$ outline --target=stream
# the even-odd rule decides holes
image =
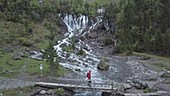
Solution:
[[[144,81],[145,81],[150,78],[155,78],[153,79],[159,80],[159,74],[156,72],[148,69],[144,67],[138,61],[137,63],[136,57],[132,56],[129,56],[127,61],[123,58],[125,57],[117,56],[104,56],[107,60],[107,62],[110,66],[109,70],[107,71],[101,71],[97,69],[97,66],[100,62],[100,58],[102,58],[103,54],[99,53],[94,53],[91,46],[90,46],[84,42],[79,39],[82,35],[83,36],[88,33],[93,29],[97,28],[98,24],[102,22],[101,16],[97,17],[94,19],[84,15],[77,15],[79,16],[68,14],[59,14],[59,15],[67,27],[68,31],[67,32],[66,31],[64,36],[65,38],[57,42],[57,45],[53,46],[56,51],[56,52],[61,59],[60,64],[61,65],[72,70],[77,74],[81,75],[82,77],[78,79],[88,79],[86,78],[86,74],[90,69],[92,73],[92,80],[98,80],[96,81],[103,80],[111,80],[120,83],[127,83],[128,80],[132,80],[137,79]],[[78,93],[74,96],[101,96],[101,92],[94,93],[92,92],[85,92],[83,93]],[[75,50],[72,52],[66,52],[64,49],[65,46],[71,46],[75,46]],[[83,50],[85,53],[85,55],[80,55],[79,56],[78,51]],[[72,42],[72,38],[76,38],[76,42],[74,45],[70,42]],[[153,83],[155,82],[151,82],[149,83]]]

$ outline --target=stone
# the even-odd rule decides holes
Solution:
[[[73,63],[77,62],[71,58],[68,58],[68,62]]]
[[[139,60],[149,60],[150,58],[151,57],[141,56],[140,55]]]
[[[78,69],[76,69],[74,70],[80,72],[82,70]]]
[[[9,46],[5,46],[3,49],[4,52],[9,52],[7,53],[12,52],[14,51],[13,47]]]
[[[168,72],[163,73],[160,77],[163,78],[170,78],[170,73]]]
[[[100,95],[105,96],[111,96],[112,93],[108,92],[102,92],[102,94]]]
[[[14,53],[12,57],[14,60],[21,60],[23,58],[21,57],[26,57],[26,55],[25,54],[21,52],[16,52],[18,53]]]
[[[40,90],[38,94],[41,95],[45,95],[47,91],[45,90]]]
[[[102,71],[107,70],[109,70],[109,66],[110,67],[106,62],[102,61],[101,60],[97,67],[98,69]]]
[[[83,63],[83,64],[87,69],[88,65],[87,64]]]
[[[49,89],[51,90],[47,90],[46,93],[48,95],[52,95],[53,94],[53,90]]]
[[[124,94],[118,93],[113,93],[113,94],[109,92],[102,92],[101,96],[126,96]]]
[[[148,84],[138,81],[133,81],[131,82],[132,86],[133,87],[137,89],[142,89],[143,90],[147,88],[149,88]]]

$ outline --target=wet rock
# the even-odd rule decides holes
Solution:
[[[146,84],[146,83],[134,80],[135,81],[131,81],[132,88],[133,87],[137,89],[140,89],[145,90],[143,89],[149,88],[148,84]]]
[[[78,51],[78,53],[76,54],[83,56],[81,55],[85,55],[85,53],[82,48]]]
[[[80,37],[76,37],[74,41],[77,43],[79,42]]]
[[[47,90],[41,89],[40,91],[36,92],[30,96],[35,96],[39,95],[37,96],[42,95],[46,95],[44,96],[49,95],[53,95],[54,94],[53,90],[49,89],[50,90],[46,89]]]
[[[142,60],[149,60],[150,58],[151,57],[142,56],[137,59]]]
[[[48,91],[44,90],[40,90],[38,94],[41,95],[46,95],[46,92]]]
[[[166,72],[164,73],[159,77],[164,78],[170,78],[170,72]]]
[[[13,59],[16,60],[20,60],[24,57],[26,57],[26,54],[25,54],[21,52],[17,52],[19,53],[14,53],[12,56]]]
[[[29,51],[30,56],[29,57],[33,59],[39,60],[43,60],[42,59],[43,54],[41,52],[37,51]]]
[[[59,19],[59,21],[60,33],[65,34],[63,33],[67,32],[68,29],[66,24],[65,24],[61,18],[57,18]]]
[[[66,93],[59,94],[58,96],[72,96],[72,94],[68,93],[64,92]]]
[[[89,46],[83,45],[82,44],[82,48],[88,51],[90,51],[88,47]]]
[[[78,69],[76,69],[74,70],[80,72],[82,70]]]
[[[102,71],[107,70],[109,70],[109,66],[110,67],[105,61],[100,61],[100,62],[97,67],[98,69]]]
[[[109,92],[102,92],[102,94],[100,95],[105,96],[111,96],[111,93]]]
[[[102,92],[101,96],[126,96],[124,94],[118,93],[113,93],[113,94],[109,92]]]
[[[47,90],[46,93],[48,95],[52,95],[53,94],[53,90],[49,89],[51,90]]]
[[[60,96],[74,96],[75,92],[71,89],[67,88],[64,88],[64,92],[63,92],[57,95]]]
[[[71,58],[70,59],[69,57],[68,62],[73,63],[77,62]]]
[[[88,65],[87,64],[83,63],[83,64],[87,69]]]
[[[22,60],[22,57],[16,56],[12,58],[15,60]]]

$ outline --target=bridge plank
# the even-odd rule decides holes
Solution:
[[[35,86],[46,87],[56,88],[63,87],[70,88],[79,89],[92,90],[92,89],[99,90],[105,92],[111,92],[113,90],[117,90],[117,88],[113,88],[112,90],[111,86],[107,87],[106,86],[100,87],[102,86],[98,86],[92,87],[94,86],[90,87],[87,85],[83,85],[69,84],[65,84],[53,83],[39,82],[35,84]]]

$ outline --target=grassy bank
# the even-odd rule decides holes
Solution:
[[[41,64],[43,64],[44,68],[43,71],[43,75],[46,76],[50,75],[50,71],[49,64],[46,63],[46,61],[35,60],[28,57],[22,58],[22,60],[16,60],[12,59],[12,54],[14,53],[10,53],[2,52],[1,50],[0,54],[1,58],[0,56],[0,62],[1,66],[0,67],[0,75],[1,77],[10,78],[14,78],[18,76],[23,73],[25,73],[29,76],[38,75],[40,75],[40,71],[39,66]],[[57,71],[56,76],[61,76],[68,72],[69,71],[61,66],[60,65]]]
[[[39,92],[40,88],[38,88],[33,86],[30,86],[21,88],[19,86],[19,88],[4,90],[0,90],[0,96],[2,93],[2,96],[29,96],[38,92]],[[56,89],[51,89],[51,90],[54,94],[58,96],[58,95],[61,96],[63,96],[60,94],[64,93],[64,89],[60,88]],[[42,95],[45,96],[47,95]]]
[[[160,56],[154,55],[143,53],[139,53],[135,52],[134,55],[140,56],[149,57],[153,59],[152,61],[142,60],[139,61],[143,63],[146,65],[152,65],[154,68],[154,66],[159,69],[162,70],[166,70],[164,69],[169,70],[170,70],[170,58]]]

